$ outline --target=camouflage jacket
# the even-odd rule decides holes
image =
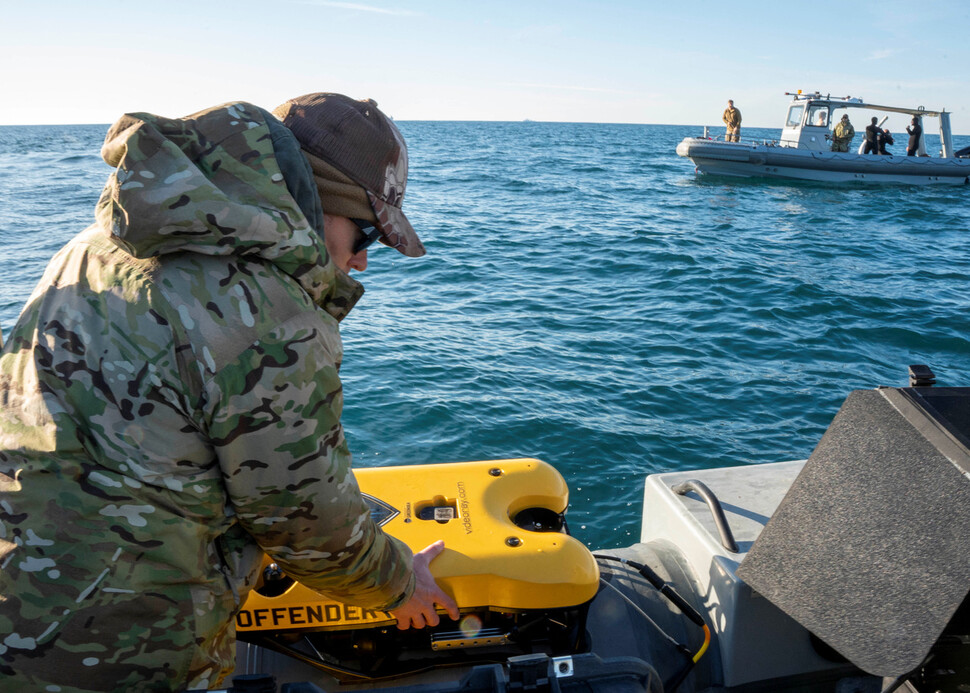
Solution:
[[[839,140],[849,141],[854,138],[855,132],[854,128],[849,121],[840,120],[834,128],[833,135],[834,139]]]
[[[125,116],[110,129],[101,154],[115,168],[96,208],[96,222],[56,254],[11,332],[0,357],[0,674],[26,681],[105,691],[130,681],[166,681],[203,687],[215,685],[232,667],[233,615],[253,584],[263,550],[305,585],[361,606],[388,610],[405,602],[414,586],[409,549],[376,528],[356,486],[340,421],[342,393],[338,372],[343,352],[337,323],[359,298],[363,288],[331,264],[320,235],[322,212],[309,167],[291,133],[260,108],[237,102],[176,120],[140,113]]]
[[[722,117],[723,122],[730,128],[738,128],[741,124],[741,114],[739,109],[730,107],[724,110]]]

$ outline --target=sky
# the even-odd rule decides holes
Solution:
[[[721,125],[721,113],[730,97],[741,110],[745,126],[780,128],[789,100],[784,93],[801,90],[860,97],[871,103],[951,111],[954,134],[970,134],[970,2],[963,0],[744,2],[653,0],[271,0],[131,2],[127,0],[0,0],[0,124],[109,124],[125,112],[146,111],[174,118],[232,100],[246,100],[271,109],[288,98],[315,91],[341,92],[357,98],[374,98],[385,113],[399,120],[500,120]]]

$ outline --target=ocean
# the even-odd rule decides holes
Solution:
[[[691,163],[673,154],[677,143],[700,127],[519,122],[397,122],[409,143],[412,170],[404,209],[427,245],[428,255],[415,261],[379,246],[361,278],[368,292],[343,324],[345,428],[357,467],[401,465],[530,456],[557,466],[571,487],[569,525],[572,534],[594,548],[626,546],[638,539],[643,478],[647,473],[803,459],[809,455],[850,390],[907,385],[907,365],[928,364],[942,385],[970,385],[970,220],[970,189],[770,182],[696,177]],[[9,329],[51,255],[88,223],[109,170],[98,154],[106,126],[0,126],[0,325]],[[745,128],[743,136],[776,139],[778,130]],[[970,137],[955,137],[956,148],[970,144]]]

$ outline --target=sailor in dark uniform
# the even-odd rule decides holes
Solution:
[[[883,155],[891,155],[891,153],[886,150],[886,146],[894,144],[894,139],[888,129],[882,129],[879,134],[877,139],[878,145],[878,154]]]
[[[865,144],[863,154],[878,153],[878,138],[881,131],[877,124],[877,117],[872,117],[870,125],[865,128]]]
[[[911,122],[911,126],[907,127],[906,131],[909,135],[909,140],[907,146],[907,156],[915,156],[917,153],[922,132],[919,116],[914,116]]]

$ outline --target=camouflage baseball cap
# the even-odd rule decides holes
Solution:
[[[410,257],[420,257],[427,252],[401,208],[406,187],[408,167],[407,149],[404,139],[392,121],[378,109],[374,100],[355,100],[337,93],[314,93],[292,99],[274,109],[273,114],[294,133],[304,151],[325,161],[357,183],[365,190],[382,234],[381,242]]]

